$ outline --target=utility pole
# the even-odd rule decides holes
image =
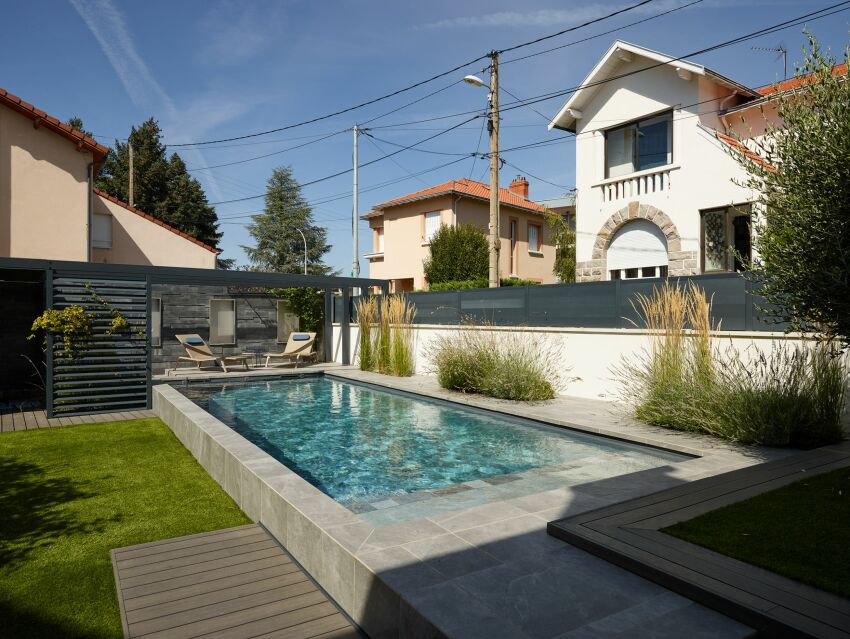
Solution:
[[[357,125],[354,125],[353,130],[353,197],[352,220],[353,247],[352,274],[353,277],[359,277],[360,273],[359,256],[359,245],[358,230],[359,224],[358,215],[359,211],[358,194],[358,139],[359,133]]]
[[[488,55],[491,59],[491,75],[489,99],[489,118],[488,125],[490,144],[490,215],[489,288],[496,288],[500,286],[499,266],[500,248],[499,193],[499,103],[498,68],[498,52],[494,50]]]
[[[128,139],[129,165],[129,172],[128,195],[128,203],[132,208],[134,205],[134,159],[132,143]]]

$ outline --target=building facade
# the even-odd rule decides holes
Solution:
[[[204,268],[214,268],[219,251],[94,188],[94,177],[110,149],[0,88],[0,257],[11,257]]]
[[[471,224],[488,234],[489,224],[489,185],[467,179],[450,181],[376,205],[373,210],[361,218],[369,222],[373,242],[372,251],[364,256],[368,262],[370,277],[391,280],[393,292],[428,289],[423,263],[429,256],[429,240],[441,225]],[[529,183],[524,177],[518,177],[505,189],[500,189],[500,274],[501,278],[516,277],[542,283],[554,283],[555,247],[551,244],[544,217],[545,207],[528,199]]]
[[[703,66],[617,40],[551,122],[550,126],[576,134],[576,185],[577,189],[576,240],[577,282],[685,275],[744,270],[747,259],[752,257],[752,204],[757,195],[743,185],[746,175],[730,151],[746,150],[746,140],[762,137],[770,123],[779,123],[770,97],[783,87],[748,88]]]

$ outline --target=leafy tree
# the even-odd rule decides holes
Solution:
[[[452,281],[470,280],[488,277],[489,259],[489,251],[487,239],[482,231],[474,225],[463,224],[459,225],[442,225],[430,240],[430,256],[424,261],[424,271],[429,284],[437,284]]]
[[[564,216],[552,211],[547,210],[544,215],[550,238],[556,249],[555,262],[553,268],[553,274],[563,283],[575,283],[576,271],[576,234],[570,227],[568,220]]]
[[[778,97],[775,104],[784,126],[771,126],[762,140],[755,143],[755,150],[762,160],[756,161],[741,150],[732,152],[747,174],[744,184],[758,193],[755,241],[758,257],[753,266],[753,274],[763,286],[762,291],[776,317],[790,323],[792,329],[816,333],[826,338],[836,338],[845,348],[850,346],[850,160],[850,79],[834,73],[835,59],[822,53],[816,40],[809,35],[810,48],[804,51],[805,61],[799,72],[813,74],[804,80],[804,90]]]
[[[132,126],[127,142],[116,141],[97,177],[97,187],[124,201],[129,201],[129,145],[132,144],[134,160],[134,205],[139,209],[205,243],[216,247],[221,238],[215,211],[208,203],[200,183],[188,173],[184,162],[176,153],[167,158],[165,145],[161,142],[162,132],[155,119],[150,118],[137,128]]]
[[[248,230],[256,245],[243,247],[252,264],[262,270],[286,273],[304,273],[304,240],[307,244],[308,272],[314,274],[328,274],[332,270],[322,262],[322,258],[330,249],[326,236],[326,229],[315,225],[311,208],[302,195],[300,186],[293,176],[291,167],[279,167],[273,171],[267,183],[264,212],[253,217]]]
[[[85,129],[83,122],[81,118],[77,116],[73,116],[66,121],[69,126],[81,132],[90,137],[93,137],[93,134]]]

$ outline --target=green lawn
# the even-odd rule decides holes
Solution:
[[[850,579],[847,574],[850,563],[850,467],[809,478],[664,529],[666,533],[846,598],[850,598]]]
[[[7,433],[0,436],[0,634],[5,637],[121,638],[122,634],[109,550],[124,546],[250,523],[248,519],[201,467],[158,418]]]

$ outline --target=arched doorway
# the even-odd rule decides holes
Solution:
[[[634,219],[622,225],[611,238],[607,253],[607,279],[633,279],[666,276],[668,271],[668,254],[667,239],[661,229],[652,222],[642,219]]]

